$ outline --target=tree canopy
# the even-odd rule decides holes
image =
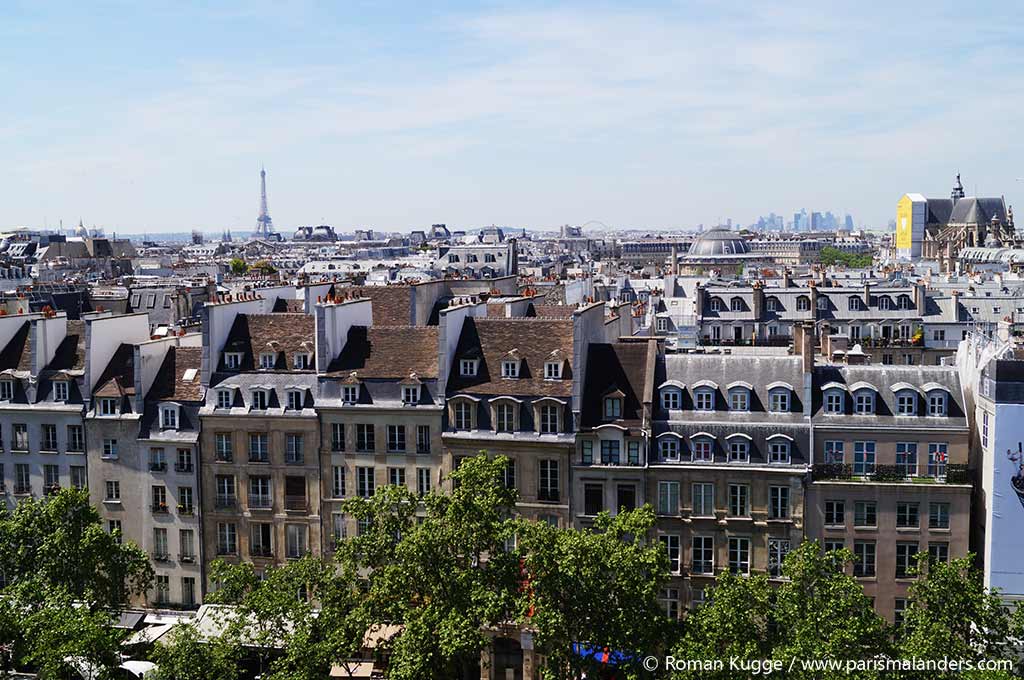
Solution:
[[[854,269],[871,267],[873,263],[873,256],[869,253],[862,254],[849,252],[841,250],[832,246],[826,246],[821,249],[819,257],[821,263],[827,266],[837,265]]]

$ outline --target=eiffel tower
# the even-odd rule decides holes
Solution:
[[[261,168],[260,177],[260,207],[256,227],[253,233],[254,238],[269,239],[274,232],[273,224],[267,208],[266,181],[266,173],[264,168]]]

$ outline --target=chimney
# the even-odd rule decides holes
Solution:
[[[782,288],[788,288],[792,286],[792,278],[790,270],[788,268],[784,270],[782,276]]]
[[[922,281],[919,281],[914,284],[914,300],[917,314],[920,316],[924,315],[926,311],[926,283]]]
[[[765,306],[765,302],[764,283],[761,281],[755,281],[752,288],[753,296],[753,314],[755,323],[760,322],[763,318]]]
[[[815,344],[815,325],[811,322],[805,322],[794,325],[794,349],[801,356],[804,374],[808,374],[813,371],[814,364]]]
[[[871,286],[869,281],[865,280],[863,287],[863,302],[865,309],[870,308],[870,296]]]
[[[671,246],[670,261],[669,271],[672,276],[676,276],[678,273],[678,260],[677,245],[674,241]]]

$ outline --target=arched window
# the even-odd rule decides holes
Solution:
[[[810,311],[810,301],[809,297],[801,295],[797,299],[797,311]]]
[[[736,312],[740,312],[744,311],[745,307],[743,299],[739,297],[733,297],[730,302],[730,307],[731,311]]]

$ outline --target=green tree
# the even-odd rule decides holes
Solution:
[[[597,650],[607,649],[633,659],[619,670],[635,678],[640,671],[638,664],[642,656],[664,646],[674,630],[658,602],[659,589],[668,575],[667,555],[661,545],[645,540],[654,524],[654,513],[648,505],[641,509],[620,513],[613,517],[606,512],[597,516],[593,528],[580,531],[554,527],[544,522],[518,521],[518,552],[522,557],[525,580],[522,589],[527,608],[526,626],[535,631],[535,647],[545,658],[543,673],[546,678],[564,678],[568,668],[572,678],[600,674],[601,663],[592,656],[574,653],[574,643]]]
[[[239,677],[243,650],[234,637],[224,636],[209,640],[202,639],[194,626],[190,624],[178,624],[168,634],[168,641],[156,643],[150,657],[157,666],[157,670],[151,680],[234,680]]]
[[[232,258],[229,264],[231,272],[236,275],[240,276],[245,274],[248,272],[249,268],[248,264],[241,258]]]
[[[850,268],[867,268],[872,266],[873,262],[873,256],[869,253],[862,254],[847,252],[831,246],[826,246],[821,249],[819,256],[821,263],[827,266],[837,265]]]
[[[253,264],[249,269],[251,271],[255,271],[265,275],[269,275],[277,273],[277,270],[268,260],[262,259]]]

